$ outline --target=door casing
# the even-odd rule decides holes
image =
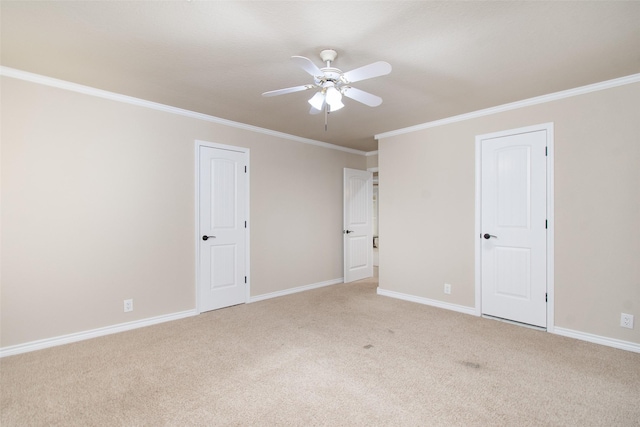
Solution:
[[[245,302],[250,301],[250,288],[251,284],[250,267],[250,231],[251,227],[250,214],[250,150],[247,148],[197,140],[195,142],[195,199],[195,229],[194,233],[195,251],[195,307],[198,314],[202,313],[199,291],[200,281],[200,217],[199,213],[200,197],[200,147],[206,147],[245,153],[247,157],[246,188],[245,202],[246,204],[246,218],[247,224],[245,236],[245,274],[247,278]]]
[[[481,252],[482,248],[481,227],[481,204],[482,200],[481,181],[481,140],[537,131],[546,131],[547,145],[546,170],[546,202],[547,230],[547,269],[546,273],[547,287],[547,325],[546,329],[549,333],[554,331],[554,229],[555,225],[554,216],[554,127],[552,122],[476,136],[475,143],[475,271],[475,315],[482,316],[481,295]]]

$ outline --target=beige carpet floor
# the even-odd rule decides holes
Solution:
[[[339,426],[640,426],[640,355],[508,324],[376,295],[376,279],[341,285],[206,313],[195,317],[16,356],[0,359],[1,426],[206,426],[213,425],[298,426],[316,425]]]

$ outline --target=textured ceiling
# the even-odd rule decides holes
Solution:
[[[1,65],[278,131],[366,151],[378,149],[373,135],[438,119],[640,72],[640,2],[426,2],[234,1],[193,1],[162,2],[96,1],[1,2]],[[322,67],[319,51],[329,47],[339,51],[334,66],[346,71],[383,59],[394,67],[389,75],[359,82],[353,86],[377,95],[385,101],[375,109],[345,98],[345,108],[329,115],[329,129],[325,132],[323,115],[308,115],[311,90],[269,98],[260,97],[262,92],[310,83],[312,78],[289,60],[292,55],[306,56]]]

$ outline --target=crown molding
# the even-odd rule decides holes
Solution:
[[[365,156],[369,157],[370,156],[378,155],[378,150],[374,150],[376,151],[370,151],[365,153]]]
[[[640,82],[640,73],[628,76],[593,84],[549,94],[485,109],[446,118],[408,127],[375,135],[374,138],[378,140],[440,126],[485,116],[530,106],[549,102],[580,95],[616,87]]]
[[[8,67],[0,66],[0,75],[43,85],[62,89],[91,96],[115,101],[196,119],[280,138],[302,143],[359,155],[366,155],[366,152],[321,141],[301,137],[255,126],[216,117],[209,115],[137,98],[90,87]]]

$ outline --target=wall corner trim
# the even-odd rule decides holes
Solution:
[[[374,135],[374,139],[378,140],[391,137],[458,122],[530,106],[571,97],[634,83],[640,82],[640,73],[631,75],[562,91],[518,101],[472,112],[441,119],[396,130],[386,132]]]
[[[316,140],[301,137],[255,126],[229,120],[192,111],[116,93],[32,73],[3,66],[0,66],[0,76],[8,77],[79,93],[87,95],[151,109],[205,121],[276,137],[302,143],[364,156],[367,152]]]
[[[275,298],[292,294],[306,291],[322,287],[338,284],[344,283],[342,278],[337,278],[339,279],[334,279],[307,285],[300,286],[280,291],[273,292],[250,297],[247,303],[252,303],[273,298]]]
[[[621,340],[592,334],[559,327],[555,326],[554,330],[549,332],[559,335],[580,340],[602,345],[632,352],[640,353],[640,344],[628,341]]]
[[[380,295],[426,305],[472,315],[477,316],[475,308],[445,302],[411,295],[388,290],[377,287],[377,294]]]
[[[6,347],[0,348],[0,358],[43,349],[76,342],[135,329],[184,318],[194,316],[198,314],[195,309],[185,311],[148,318],[80,332],[24,343]]]

